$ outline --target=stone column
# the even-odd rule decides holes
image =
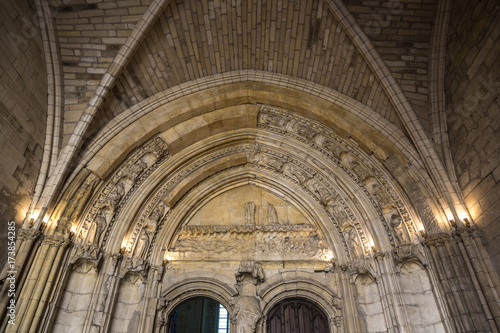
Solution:
[[[59,236],[47,236],[43,241],[35,257],[34,263],[29,272],[26,283],[23,287],[18,301],[19,307],[17,317],[17,326],[8,326],[6,332],[21,332],[36,331],[45,310],[46,304],[46,299],[50,294],[52,290],[53,284],[49,279],[59,268],[60,264],[57,260],[61,258],[69,241]]]
[[[487,255],[483,245],[480,236],[479,229],[468,227],[464,227],[456,230],[454,236],[466,263],[467,268],[469,272],[478,297],[485,313],[489,324],[493,332],[498,332],[500,328],[500,309],[499,286],[498,276],[494,271]],[[483,248],[483,253],[480,252]]]
[[[385,317],[389,319],[387,323],[389,332],[401,332],[410,331],[408,319],[404,310],[404,304],[401,297],[401,292],[394,268],[394,264],[388,253],[375,253],[375,259],[378,269],[378,276],[377,283],[384,307],[384,311],[388,311]]]
[[[109,323],[110,315],[116,294],[117,284],[119,279],[118,275],[119,271],[118,267],[122,258],[122,254],[110,254],[105,257],[103,264],[103,268],[102,272],[106,272],[101,276],[100,285],[96,294],[96,303],[93,304],[93,309],[88,309],[92,312],[88,322],[86,324],[86,332],[98,333],[105,332]]]
[[[484,309],[481,305],[484,301],[482,302],[477,292],[477,283],[474,283],[471,273],[474,274],[471,270],[472,265],[461,247],[461,241],[458,237],[452,238],[448,233],[442,233],[425,236],[425,243],[430,254],[429,257],[431,264],[435,269],[445,304],[450,318],[450,322],[454,327],[457,332],[491,331]]]
[[[343,331],[348,332],[362,332],[364,328],[361,322],[361,318],[358,312],[358,308],[355,299],[356,292],[354,284],[350,282],[350,273],[346,265],[342,265],[338,274],[340,290],[342,291],[342,296],[343,300],[342,305],[343,323],[342,327]]]
[[[143,332],[153,332],[155,325],[155,320],[161,291],[160,290],[159,285],[161,282],[163,275],[165,269],[163,265],[151,267],[148,275],[147,286],[145,293],[146,302],[144,302],[144,306],[141,312],[141,318],[139,327],[141,327]]]
[[[15,265],[13,270],[7,264],[4,268],[0,276],[0,280],[6,279],[8,270],[16,272],[15,276],[16,278],[16,300],[18,300],[21,289],[22,290],[29,265],[29,256],[34,252],[35,242],[39,239],[41,232],[36,229],[20,229],[16,238]],[[3,321],[6,317],[6,309],[10,299],[8,296],[7,289],[9,288],[9,284],[5,282],[0,292],[0,314]],[[5,329],[5,325],[1,325],[0,330]]]

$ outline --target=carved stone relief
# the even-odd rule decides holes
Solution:
[[[292,137],[309,145],[331,159],[349,175],[365,192],[368,196],[373,198],[374,207],[379,211],[379,216],[383,214],[382,210],[387,204],[392,204],[399,208],[400,214],[408,232],[412,235],[416,230],[408,212],[397,192],[390,184],[381,171],[355,144],[336,135],[332,129],[310,120],[287,112],[262,105],[259,115],[258,127]],[[390,240],[392,240],[392,228],[385,220],[381,219]],[[292,178],[297,178],[294,174],[289,172],[287,165],[283,173]],[[300,129],[305,126],[308,130]]]
[[[255,225],[255,213],[256,207],[254,202],[248,202],[244,204],[245,216],[245,224],[254,225]]]
[[[238,296],[232,300],[231,305],[233,306],[236,317],[236,333],[255,333],[257,323],[262,316],[259,300],[254,296]]]
[[[359,258],[363,256],[363,252],[361,247],[360,244],[359,239],[354,227],[350,224],[346,223],[343,227],[343,233],[352,258]]]
[[[186,226],[181,229],[176,242],[167,254],[174,259],[190,260],[213,259],[238,260],[247,259],[270,260],[327,260],[325,257],[332,253],[324,244],[315,227],[311,225],[295,224],[270,224],[266,225],[251,225],[229,226],[224,225],[204,226]]]
[[[164,141],[160,138],[156,137],[142,146],[129,156],[121,166],[115,171],[104,185],[97,196],[92,203],[89,211],[86,215],[77,231],[76,243],[90,242],[102,245],[106,243],[108,235],[121,208],[128,200],[142,182],[157,168],[161,161],[169,156],[168,148]],[[103,216],[105,217],[106,223],[104,231],[100,229],[104,224]],[[90,231],[94,235],[87,235]]]

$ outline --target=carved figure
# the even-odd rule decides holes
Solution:
[[[391,219],[390,224],[393,229],[393,233],[396,239],[399,244],[403,244],[407,242],[405,235],[403,231],[402,220],[401,216],[397,213],[391,215]]]
[[[160,204],[156,206],[152,213],[150,214],[148,218],[149,222],[148,224],[153,228],[156,228],[157,224],[158,224],[165,213],[165,205],[161,203]]]
[[[248,224],[255,225],[255,212],[256,208],[255,203],[251,201],[244,204],[245,214],[245,224]]]
[[[334,198],[330,198],[326,203],[327,209],[330,213],[337,221],[340,224],[344,224],[347,220],[348,219],[347,215],[344,211],[341,204],[336,200]]]
[[[106,204],[113,210],[114,210],[116,206],[125,194],[125,189],[123,183],[118,183],[114,189],[110,192],[106,200]]]
[[[279,221],[276,209],[271,203],[268,203],[267,217],[268,223],[269,224],[278,224],[279,222]]]
[[[347,168],[353,170],[360,180],[362,180],[370,176],[369,172],[361,165],[351,153],[344,152],[341,155],[342,164]]]
[[[139,177],[147,167],[147,165],[143,159],[141,158],[133,165],[132,165],[128,171],[128,176],[134,181],[139,178]]]
[[[236,333],[255,333],[256,325],[262,315],[261,314],[260,306],[259,302],[257,298],[253,296],[238,296],[233,302],[235,310],[236,316]]]
[[[145,258],[145,257],[147,253],[150,241],[149,236],[147,231],[143,229],[139,238],[137,242],[137,244],[134,250],[134,257],[136,257]]]
[[[354,258],[357,258],[361,256],[361,249],[356,231],[354,229],[351,225],[348,225],[344,230],[344,235],[345,239],[350,251]]]
[[[92,225],[88,234],[86,243],[91,244],[95,244],[93,245],[98,246],[100,242],[101,238],[101,236],[106,228],[107,222],[106,218],[104,214],[101,210],[99,210],[93,221]]]
[[[368,190],[373,196],[378,203],[383,208],[390,204],[390,199],[383,189],[374,177],[370,177],[365,180],[365,184]]]
[[[313,178],[311,178],[306,181],[305,185],[324,205],[329,198],[330,194],[327,189],[323,186],[316,180]]]
[[[302,184],[306,181],[308,177],[307,173],[301,170],[292,164],[290,163],[285,163],[283,166],[283,174],[297,181]]]

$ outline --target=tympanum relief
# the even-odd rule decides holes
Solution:
[[[168,257],[179,260],[211,260],[215,259],[246,260],[330,260],[332,255],[316,226],[308,222],[303,215],[284,201],[253,186],[245,186],[239,189],[232,190],[209,203],[203,208],[184,226],[177,233],[176,240],[168,253]],[[249,197],[254,200],[248,202]]]

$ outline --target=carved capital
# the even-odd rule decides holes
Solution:
[[[424,267],[428,266],[428,261],[426,260],[424,252],[421,244],[403,244],[395,248],[393,252],[393,258],[396,264],[400,265],[410,261],[419,264]]]
[[[36,239],[42,234],[39,230],[31,228],[27,229],[22,228],[24,229],[18,229],[17,239],[20,240],[24,241],[28,240],[32,240],[32,241]]]
[[[95,267],[97,267],[102,257],[102,255],[98,247],[92,244],[88,245],[79,245],[75,246],[72,253],[70,257],[70,264],[75,264],[78,260],[91,262]]]
[[[43,241],[43,244],[49,245],[50,246],[59,247],[68,245],[70,242],[70,240],[66,238],[61,237],[61,236],[54,235],[52,236],[46,236]]]
[[[252,276],[259,282],[263,282],[265,278],[261,263],[251,260],[248,261],[242,261],[236,273],[235,274],[237,281],[242,281],[245,275],[247,274]]]
[[[450,235],[446,233],[437,233],[439,234],[434,234],[425,236],[424,240],[425,244],[429,247],[434,247],[443,246],[449,243],[450,243],[451,239]]]
[[[137,258],[137,257],[132,258],[126,257],[122,262],[119,277],[122,278],[129,272],[136,272],[140,274],[144,277],[146,276],[149,269],[149,263],[145,260],[141,258]]]

